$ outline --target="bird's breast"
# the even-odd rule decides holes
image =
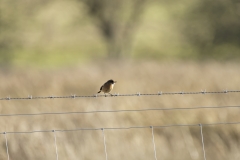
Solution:
[[[109,92],[113,89],[114,85],[115,84],[105,84],[102,89],[103,92],[108,93]]]

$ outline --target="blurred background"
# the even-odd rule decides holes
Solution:
[[[240,1],[236,0],[179,0],[135,0],[131,1],[125,0],[34,0],[0,0],[0,97],[54,96],[83,95],[95,95],[103,83],[109,79],[118,80],[113,93],[127,94],[139,92],[144,93],[195,91],[207,90],[208,91],[239,90],[240,75],[239,71],[240,49]],[[88,128],[120,127],[154,125],[230,122],[240,121],[238,108],[230,108],[228,109],[204,109],[200,110],[135,112],[56,115],[0,117],[0,132],[63,129]],[[0,114],[6,114],[52,112],[59,112],[158,108],[173,108],[207,106],[239,106],[239,93],[229,93],[221,95],[195,95],[171,96],[92,98],[86,99],[13,100],[0,102]],[[155,128],[155,140],[158,159],[183,159],[188,160],[203,159],[200,131],[199,127]],[[151,129],[133,129],[129,130],[109,130],[105,131],[109,159],[154,159],[154,154],[151,136]],[[103,140],[101,131],[56,132],[60,159],[105,159]],[[207,159],[214,159],[223,160],[240,158],[240,127],[237,125],[203,126],[206,153]],[[35,133],[33,134],[7,134],[9,146],[10,159],[27,159],[46,160],[55,158],[54,138],[52,133]],[[1,146],[0,155],[1,159],[7,159],[4,135],[0,137]]]

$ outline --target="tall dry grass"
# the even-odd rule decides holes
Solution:
[[[104,82],[111,78],[118,81],[112,93],[149,93],[181,91],[200,91],[205,89],[209,91],[232,90],[239,90],[240,74],[239,69],[240,65],[235,63],[227,63],[223,64],[211,62],[206,63],[182,62],[131,62],[115,61],[104,63],[99,62],[79,65],[78,67],[46,70],[22,69],[1,70],[0,97],[25,97],[29,95],[38,96],[62,96],[74,94],[79,95],[92,95],[96,93]],[[0,132],[63,129],[88,128],[98,127],[118,127],[155,125],[205,123],[240,121],[239,109],[235,108],[227,109],[210,109],[188,110],[108,113],[55,115],[32,116],[0,117]],[[20,100],[0,101],[0,108],[1,114],[77,111],[156,108],[173,108],[205,106],[239,105],[239,93],[229,93],[218,95],[190,95],[123,97],[60,99],[34,100]],[[203,159],[200,131],[200,127],[171,127],[154,129],[157,155],[158,159],[173,160],[198,160]],[[121,160],[119,159],[139,160],[154,159],[154,154],[151,136],[151,129],[111,130],[105,130],[108,159]],[[79,131],[75,132],[56,132],[59,157],[62,160],[75,160],[79,159],[90,160],[94,159],[101,160],[105,159],[103,140],[101,131]],[[12,160],[49,160],[55,159],[55,151],[53,133],[36,133],[32,134],[7,134],[10,158]],[[207,159],[231,160],[240,158],[240,125],[222,125],[216,126],[203,127],[205,146]],[[4,135],[1,135],[1,146],[0,159],[7,159]]]

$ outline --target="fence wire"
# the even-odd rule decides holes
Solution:
[[[5,140],[6,151],[7,155],[7,159],[9,160],[9,153],[8,149],[9,151],[8,146],[8,142],[6,132],[2,133],[4,134]]]
[[[87,130],[93,131],[94,130],[100,130],[102,131],[105,154],[106,160],[108,160],[107,148],[106,141],[106,137],[104,131],[107,130],[117,130],[140,129],[145,129],[150,128],[152,133],[152,140],[155,160],[157,159],[156,147],[154,137],[154,129],[168,127],[191,127],[196,126],[194,127],[200,126],[201,139],[204,158],[206,160],[206,156],[204,142],[203,130],[203,126],[222,125],[229,125],[240,124],[240,122],[215,122],[217,123],[193,124],[174,124],[154,126],[141,126],[119,127],[93,128],[86,128],[64,129],[44,130],[22,131],[18,131],[0,132],[0,134],[4,134],[5,138],[5,142],[7,155],[8,160],[9,160],[9,151],[8,143],[7,134],[27,134],[53,132],[54,136],[54,140],[56,156],[56,160],[59,158],[57,145],[57,141],[56,132],[73,132]],[[107,97],[130,96],[155,96],[170,95],[174,95],[207,94],[218,94],[235,93],[239,93],[239,90],[234,90],[226,91],[228,90],[220,91],[215,91],[207,92],[205,89],[204,91],[196,92],[160,92],[148,94],[142,94],[139,92],[135,94],[120,94],[104,95],[100,95],[96,94],[91,96],[78,96],[74,95],[68,96],[51,96],[35,97],[31,96],[20,98],[9,98],[11,97],[4,98],[0,98],[0,100],[21,100],[42,99],[57,99],[66,98],[64,99],[70,98],[74,99],[75,98],[88,98]],[[240,106],[218,106],[214,107],[212,106],[208,107],[204,107],[200,106],[201,107],[196,107],[174,108],[154,108],[146,109],[124,110],[101,110],[95,111],[73,112],[59,112],[37,113],[33,113],[11,114],[0,114],[0,117],[9,116],[26,116],[47,115],[71,114],[79,114],[102,113],[125,112],[135,112],[150,111],[173,110],[181,110],[204,109],[209,109],[232,108],[239,108]]]
[[[100,129],[102,130],[103,140],[104,146],[105,156],[106,160],[108,160],[108,157],[106,143],[106,139],[104,131],[104,128]]]
[[[153,126],[149,127],[152,129],[152,137],[153,147],[155,160],[157,160],[156,148],[154,134],[154,127]]]
[[[210,91],[202,90],[204,91],[188,92],[183,92],[185,91],[177,92],[165,92],[159,91],[156,93],[142,93],[138,92],[133,94],[121,94],[117,93],[105,95],[101,94],[87,95],[77,96],[79,95],[61,96],[33,96],[31,95],[27,97],[13,97],[13,98],[9,96],[9,97],[4,98],[0,98],[0,100],[24,100],[41,99],[67,99],[84,98],[89,98],[106,97],[115,97],[132,96],[153,96],[170,95],[186,95],[209,94],[218,94],[235,93],[239,93],[240,91],[240,90],[232,90],[214,91]]]
[[[148,128],[151,129],[152,133],[152,139],[154,152],[155,160],[157,160],[156,145],[155,146],[154,133],[153,128],[175,127],[189,127],[191,126],[200,127],[200,132],[202,145],[204,160],[206,160],[206,156],[204,142],[203,130],[203,126],[220,125],[227,125],[240,124],[240,122],[216,122],[218,123],[194,124],[174,124],[158,126],[140,126],[124,127],[106,128],[80,128],[74,129],[56,130],[42,130],[30,131],[26,131],[20,132],[22,131],[6,132],[0,132],[0,134],[4,134],[5,138],[6,148],[7,156],[8,160],[9,160],[8,142],[7,138],[7,134],[29,134],[43,132],[53,132],[54,136],[54,142],[55,146],[56,158],[58,160],[58,154],[57,143],[56,132],[67,132],[72,131],[89,130],[100,130],[102,131],[105,156],[106,160],[108,160],[107,147],[106,143],[106,139],[104,131],[107,130],[111,130],[130,129],[144,129]]]
[[[203,126],[221,125],[229,125],[240,124],[240,122],[217,122],[215,123],[211,123],[189,124],[172,124],[168,125],[152,126],[139,126],[121,127],[115,127],[97,128],[85,128],[67,129],[57,129],[47,130],[43,130],[25,131],[16,131],[4,132],[0,132],[0,134],[30,134],[34,133],[49,132],[53,132],[53,131],[54,130],[54,132],[73,132],[77,131],[86,130],[120,130],[137,129],[145,129],[149,128],[151,129],[152,127],[156,129],[157,128],[174,127],[188,127],[199,126],[201,124]]]
[[[52,131],[54,135],[54,141],[56,153],[56,160],[58,160],[58,156],[59,158],[58,154],[57,141],[55,130],[52,130]]]
[[[163,111],[180,110],[187,110],[204,109],[215,109],[232,108],[240,108],[240,106],[200,106],[196,107],[192,107],[176,108],[152,108],[144,109],[126,110],[104,110],[88,111],[64,112],[49,112],[37,113],[33,113],[9,114],[0,114],[0,117],[17,116],[32,116],[49,115],[57,115],[74,114],[86,114],[103,113],[110,113],[127,112],[136,112],[153,111]]]
[[[204,140],[202,128],[202,124],[199,124],[200,128],[201,137],[202,147],[204,156],[204,160],[206,160],[206,156],[205,149]]]

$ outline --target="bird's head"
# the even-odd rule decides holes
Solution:
[[[108,83],[114,84],[118,81],[115,81],[111,79],[112,80],[108,80]]]

